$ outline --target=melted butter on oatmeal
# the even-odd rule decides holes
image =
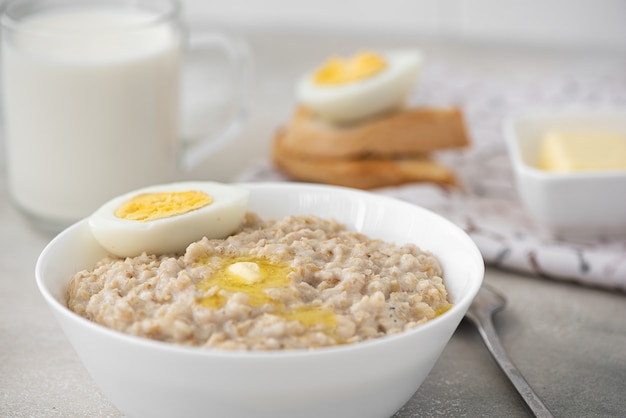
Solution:
[[[453,304],[448,304],[446,305],[437,307],[436,311],[436,316],[439,316],[445,313],[450,310],[453,306]]]
[[[225,298],[218,293],[224,291],[230,293],[243,293],[247,295],[251,306],[260,306],[266,304],[278,304],[265,291],[266,289],[284,287],[291,283],[288,275],[292,270],[288,265],[274,264],[264,258],[230,257],[223,260],[213,274],[200,282],[197,288],[210,293],[198,301],[202,306],[213,308],[221,308],[225,302]],[[249,264],[255,264],[257,268],[252,268]],[[251,280],[253,274],[255,278]]]
[[[238,262],[229,265],[227,270],[231,274],[246,281],[251,284],[258,280],[262,279],[262,272],[260,267],[258,263],[254,262],[246,261]]]
[[[335,313],[327,309],[317,306],[302,306],[293,311],[281,311],[276,314],[288,320],[296,320],[306,327],[311,327],[320,324],[332,329],[336,326],[336,317]]]
[[[303,305],[295,309],[287,310],[283,303],[272,298],[265,291],[272,288],[283,288],[292,284],[289,275],[293,270],[290,266],[283,264],[277,264],[263,258],[234,257],[226,258],[219,264],[219,268],[210,276],[198,284],[198,288],[208,293],[197,301],[202,305],[209,308],[218,309],[224,306],[226,299],[220,291],[231,293],[245,293],[248,297],[248,301],[251,306],[261,306],[267,304],[274,305],[273,314],[289,321],[298,321],[305,327],[320,325],[327,327],[330,333],[336,324],[336,316],[334,312],[319,306],[313,306]]]

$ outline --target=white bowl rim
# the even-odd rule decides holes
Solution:
[[[476,273],[479,279],[474,281],[462,299],[454,302],[449,310],[431,320],[412,329],[397,334],[385,336],[361,342],[335,346],[310,349],[252,350],[225,350],[186,346],[132,335],[117,331],[91,321],[73,312],[55,298],[43,282],[43,260],[56,241],[62,237],[71,233],[76,229],[84,227],[88,222],[88,217],[73,224],[53,238],[45,247],[36,261],[35,270],[36,283],[43,297],[52,309],[72,321],[77,321],[92,331],[142,347],[173,353],[196,356],[207,356],[225,358],[287,358],[306,356],[322,356],[349,351],[361,350],[398,340],[409,338],[411,334],[436,326],[439,322],[444,321],[455,312],[469,306],[482,284],[484,277],[484,262],[477,265],[479,269]],[[482,256],[477,246],[469,236],[457,225],[440,215],[417,205],[384,195],[378,195],[365,191],[339,186],[320,185],[312,183],[287,182],[240,182],[235,184],[245,187],[275,187],[288,188],[329,189],[342,190],[348,193],[367,195],[375,195],[376,199],[392,201],[396,204],[410,206],[416,210],[438,218],[458,235],[460,239],[464,240],[473,253],[472,258],[483,260]]]

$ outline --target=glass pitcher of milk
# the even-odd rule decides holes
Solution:
[[[8,189],[15,204],[40,226],[56,231],[88,215],[107,200],[128,190],[180,179],[180,173],[202,162],[236,135],[244,123],[247,100],[245,86],[249,83],[251,58],[244,45],[219,34],[198,36],[185,31],[181,22],[179,4],[173,0],[37,0],[20,0],[7,4],[2,17],[2,103]],[[194,139],[181,138],[181,81],[186,54],[213,50],[221,50],[229,60],[233,111],[229,121],[217,132]]]

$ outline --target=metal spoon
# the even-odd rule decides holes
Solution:
[[[509,358],[504,349],[496,333],[492,320],[492,316],[503,309],[506,304],[506,298],[490,286],[483,284],[467,312],[465,316],[468,319],[476,326],[484,342],[494,359],[509,379],[535,416],[548,418],[553,416],[516,367]]]

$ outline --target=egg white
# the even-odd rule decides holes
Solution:
[[[95,240],[112,254],[122,257],[130,257],[139,255],[143,252],[151,254],[181,253],[190,244],[205,237],[210,238],[224,238],[234,232],[243,222],[248,206],[249,193],[245,188],[213,182],[180,182],[147,187],[132,191],[112,199],[104,204],[89,217],[89,224]],[[120,205],[138,195],[146,193],[181,192],[190,190],[200,191],[209,195],[214,200],[211,204],[189,212],[168,217],[144,222],[119,218],[113,214]]]
[[[387,67],[379,73],[364,79],[338,85],[321,85],[314,82],[314,71],[306,74],[297,82],[296,93],[298,101],[329,122],[340,123],[348,123],[372,116],[383,111],[402,105],[407,95],[416,82],[422,61],[422,56],[418,51],[409,50],[405,51],[392,51],[381,55],[387,62]]]

